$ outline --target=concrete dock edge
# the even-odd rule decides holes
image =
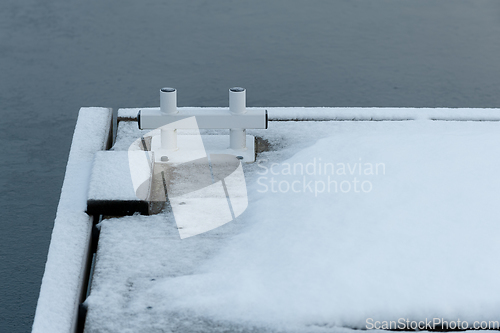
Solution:
[[[32,332],[41,333],[60,333],[75,332],[77,326],[79,305],[83,301],[88,257],[93,220],[92,216],[86,214],[88,184],[94,155],[96,151],[108,149],[112,142],[112,108],[81,108],[78,117],[74,133],[52,235],[33,325]]]

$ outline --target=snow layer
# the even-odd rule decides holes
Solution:
[[[118,124],[115,143],[111,150],[125,151],[130,149],[131,150],[137,150],[141,151],[144,150],[142,143],[136,142],[138,138],[148,134],[149,130],[140,130],[136,121],[120,121]],[[158,134],[160,132],[158,131],[152,133]]]
[[[273,170],[280,175],[265,174],[276,179],[278,184],[298,182],[297,192],[258,193],[264,187],[254,182],[250,190],[254,204],[249,207],[246,218],[251,227],[228,244],[196,274],[163,280],[143,298],[156,297],[166,309],[181,309],[221,320],[262,323],[300,329],[323,323],[330,325],[363,328],[367,318],[382,320],[441,318],[469,320],[496,320],[500,310],[497,256],[500,246],[497,240],[500,230],[499,206],[500,180],[495,175],[500,171],[499,125],[486,124],[471,130],[470,125],[416,122],[397,126],[382,124],[374,132],[354,132],[329,137],[298,153],[285,163],[304,165],[316,161],[351,164],[354,173],[339,177],[337,170],[331,178],[340,181],[370,181],[373,190],[365,194],[358,186],[358,191],[313,193],[314,185],[328,182],[325,174],[306,175],[306,182],[311,181],[311,191],[302,189],[304,174],[290,175],[286,164]],[[387,170],[376,175],[365,175],[365,164],[382,162]],[[355,168],[361,160],[363,167],[362,172]]]
[[[89,180],[93,160],[95,152],[106,148],[111,127],[112,110],[105,108],[81,108],[79,114],[73,138],[55,221],[50,246],[33,325],[33,332],[73,332],[76,325],[76,317],[80,296],[92,224],[91,217],[85,213]]]
[[[260,154],[258,163],[245,165],[250,207],[235,221],[196,237],[180,240],[171,213],[148,217],[138,216],[103,221],[96,269],[89,304],[86,332],[152,331],[156,330],[194,332],[234,330],[245,331],[338,331],[340,326],[364,328],[366,319],[383,320],[441,318],[452,320],[496,320],[500,309],[497,256],[500,250],[499,178],[500,160],[500,122],[456,122],[420,121],[398,122],[271,122],[268,131],[248,131],[267,140],[273,148]],[[350,191],[335,190],[332,181],[351,183]],[[319,174],[320,164],[332,163],[336,171]],[[370,192],[354,186],[354,180],[371,183]],[[330,191],[318,191],[322,183],[331,185]],[[284,192],[287,183],[291,187],[294,182],[301,185]]]
[[[152,167],[153,157],[151,152],[137,151],[123,152],[125,151],[102,151],[95,154],[89,188],[88,198],[94,200],[127,200],[132,201],[139,200],[143,200],[147,198],[147,194],[140,195],[141,199],[137,195],[132,181],[131,168],[133,166],[133,175],[138,181],[140,185],[143,182],[151,182]],[[145,189],[149,190],[149,186]]]
[[[500,109],[481,109],[459,108],[355,108],[333,108],[301,107],[289,108],[285,107],[268,108],[269,120],[359,120],[363,121],[376,120],[390,120],[394,121],[407,120],[422,120],[426,119],[433,120],[459,120],[464,121],[469,120],[482,121],[486,120],[495,121],[500,121]]]

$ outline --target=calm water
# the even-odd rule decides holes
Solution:
[[[500,2],[495,0],[404,1],[400,0],[346,1],[297,1],[285,0],[236,2],[232,1],[137,1],[125,0],[111,4],[100,1],[49,0],[3,0],[0,4],[0,137],[2,150],[0,162],[1,210],[0,237],[0,332],[25,332],[30,330],[34,313],[77,112],[81,106],[137,107],[159,105],[157,89],[166,85],[177,87],[179,106],[227,106],[227,88],[237,85],[247,87],[248,106],[329,106],[500,107]]]

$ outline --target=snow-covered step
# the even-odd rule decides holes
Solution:
[[[150,199],[151,186],[154,162],[154,157],[152,152],[146,151],[103,151],[95,153],[89,187],[87,206],[87,213],[92,215],[122,216],[137,213],[147,215],[152,214],[154,206]],[[136,189],[134,186],[133,176],[137,183]]]

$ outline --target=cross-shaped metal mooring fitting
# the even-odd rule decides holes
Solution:
[[[229,149],[236,151],[246,150],[246,129],[267,129],[268,123],[267,111],[264,109],[252,109],[250,110],[246,108],[246,89],[239,87],[234,87],[229,89],[229,108],[177,108],[177,90],[174,88],[164,88],[160,89],[160,108],[150,108],[139,111],[138,118],[138,125],[140,129],[154,129],[161,128],[161,150],[174,151],[178,149],[177,144],[177,129],[191,129],[193,122],[177,122],[180,120],[195,116],[197,128],[204,129],[230,129]],[[170,124],[172,126],[164,126]]]

